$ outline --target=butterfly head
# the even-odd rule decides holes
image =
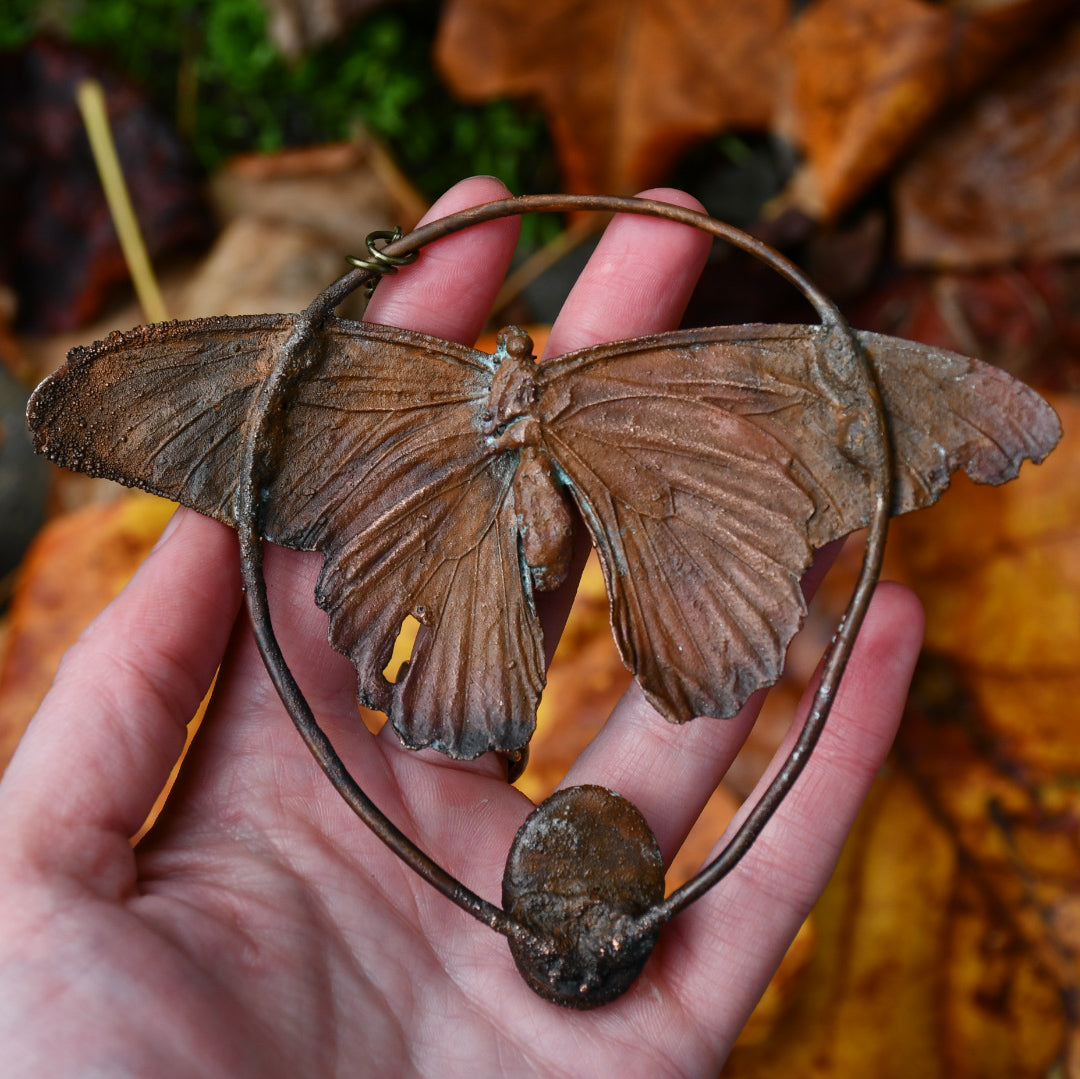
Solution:
[[[493,357],[497,366],[501,365],[504,360],[511,358],[520,361],[531,360],[535,362],[533,341],[530,335],[520,327],[512,325],[502,328],[498,333],[496,339],[497,347]]]

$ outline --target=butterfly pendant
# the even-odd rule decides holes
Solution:
[[[670,721],[732,716],[755,690],[778,680],[787,645],[806,612],[799,583],[815,549],[867,524],[873,497],[859,458],[860,426],[829,368],[835,330],[815,326],[745,325],[676,332],[593,346],[538,365],[524,331],[506,328],[493,355],[404,329],[328,317],[317,332],[284,416],[275,468],[262,489],[261,526],[268,541],[325,556],[315,599],[329,615],[331,643],[355,664],[361,703],[386,712],[404,743],[464,758],[528,744],[545,676],[543,640],[533,598],[567,576],[575,518],[583,520],[603,566],[617,648],[652,704]],[[38,450],[60,465],[162,495],[232,525],[242,443],[260,386],[297,321],[293,314],[199,319],[138,328],[71,351],[67,364],[35,390],[27,412]],[[895,454],[892,514],[934,503],[959,468],[977,482],[999,484],[1014,477],[1024,459],[1041,460],[1061,437],[1057,415],[1037,394],[997,368],[952,353],[873,333],[856,333],[879,383]],[[421,623],[411,658],[395,683],[383,676],[400,630],[409,614]]]

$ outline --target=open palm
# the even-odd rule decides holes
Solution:
[[[235,535],[222,526],[183,509],[130,585],[73,647],[0,786],[0,1040],[9,1076],[539,1075],[712,1075],[716,1072],[806,913],[824,886],[859,804],[893,737],[919,642],[922,618],[912,596],[896,585],[879,587],[825,736],[795,789],[736,872],[667,928],[641,979],[625,997],[595,1012],[570,1013],[540,1000],[520,980],[504,942],[430,890],[359,824],[316,768],[273,692],[241,610]],[[402,749],[391,731],[371,737],[356,718],[353,667],[326,644],[326,618],[312,602],[319,557],[271,548],[266,554],[271,601],[284,651],[320,720],[361,785],[397,824],[479,894],[497,900],[506,851],[532,806],[507,780],[498,757],[464,763]],[[566,780],[615,788],[639,805],[670,858],[729,764],[753,720],[753,707],[734,719],[670,727],[633,688]],[[706,252],[707,238],[670,222],[619,217],[609,229],[552,330],[551,353],[669,328],[677,322]],[[412,268],[380,285],[368,317],[461,341],[475,339],[513,251],[517,222],[504,219],[440,241]],[[185,726],[220,666],[213,701],[162,818],[135,849],[130,843],[183,749]],[[432,212],[437,216],[506,194],[497,181],[475,177],[450,191]],[[553,638],[565,613],[554,598],[543,615]],[[676,191],[652,196],[693,204]]]

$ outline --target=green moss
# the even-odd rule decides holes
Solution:
[[[35,15],[39,5],[38,0],[8,0],[0,12],[0,51],[10,51],[21,47],[32,37],[35,30]]]
[[[342,39],[291,64],[280,56],[267,36],[267,12],[257,0],[9,0],[0,14],[0,47],[18,48],[44,27],[76,44],[102,52],[117,69],[140,82],[161,112],[173,116],[202,166],[210,172],[237,152],[274,149],[346,138],[363,126],[386,144],[414,183],[431,198],[466,174],[496,174],[515,191],[548,190],[557,180],[543,118],[519,103],[502,101],[474,108],[454,102],[432,68],[431,52],[439,10],[438,0],[414,0],[390,4],[353,26]]]

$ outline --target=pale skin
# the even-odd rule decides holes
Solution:
[[[639,983],[619,1002],[580,1014],[545,1003],[521,982],[503,940],[461,912],[393,858],[350,813],[311,760],[271,688],[241,610],[236,536],[223,526],[183,509],[132,582],[71,649],[0,786],[0,1036],[6,1076],[405,1076],[714,1076],[806,914],[824,887],[865,794],[893,739],[921,639],[922,615],[913,595],[896,584],[879,585],[824,737],[794,790],[733,875],[667,927]],[[358,781],[390,817],[478,893],[497,902],[506,852],[532,804],[506,782],[502,762],[491,754],[469,764],[403,749],[390,731],[371,737],[355,718],[353,668],[326,644],[326,619],[311,598],[320,556],[270,549],[266,559],[271,601],[286,656],[322,722]],[[752,705],[733,720],[667,725],[632,688],[565,781],[615,788],[639,806],[670,858],[727,768],[755,717]],[[615,222],[577,283],[552,333],[549,354],[676,326],[705,254],[707,238],[670,222],[624,217]],[[440,241],[413,268],[381,283],[367,317],[469,343],[478,334],[512,251],[518,224],[510,219]],[[131,843],[184,746],[185,726],[221,664],[212,705],[160,822],[134,850]],[[431,212],[434,217],[506,194],[494,179],[474,178],[453,188]],[[557,635],[566,601],[555,595],[543,611],[551,639]],[[697,205],[685,194],[662,190],[651,197]]]

